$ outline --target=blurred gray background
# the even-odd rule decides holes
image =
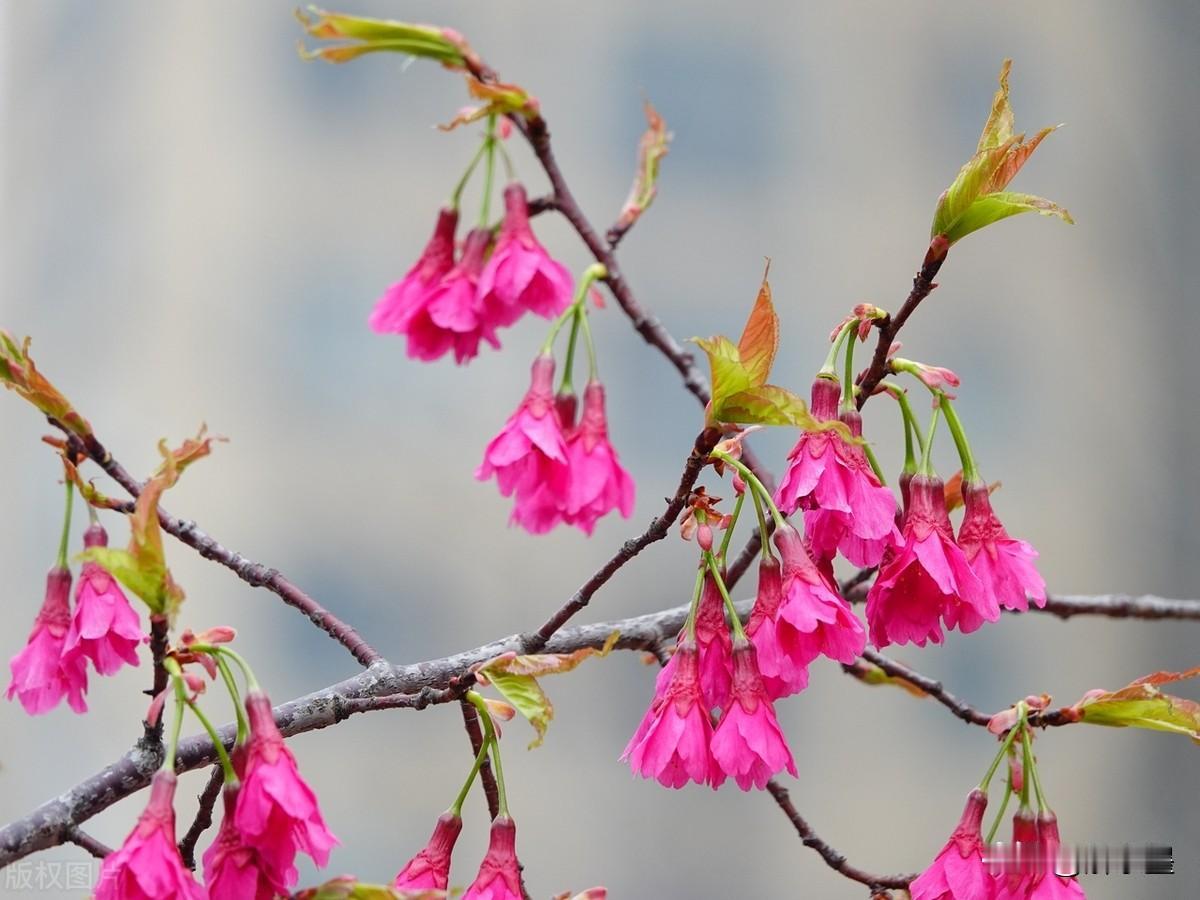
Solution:
[[[466,100],[460,81],[437,67],[380,55],[341,68],[300,62],[289,2],[196,5],[64,2],[0,5],[0,324],[35,339],[35,356],[133,473],[149,472],[159,437],[184,438],[203,421],[231,439],[172,490],[168,505],[232,547],[284,571],[398,662],[435,657],[537,624],[661,507],[702,418],[671,368],[637,338],[616,306],[594,316],[614,440],[639,486],[634,519],[604,519],[591,541],[572,530],[535,538],[505,527],[510,504],[471,477],[483,447],[520,397],[544,327],[528,319],[467,367],[416,364],[364,324],[375,298],[411,264],[475,145],[474,132],[436,132]],[[1199,488],[1193,475],[1200,437],[1189,387],[1200,376],[1195,285],[1200,8],[1193,4],[593,4],[360,3],[352,11],[455,25],[502,74],[540,97],[565,174],[598,227],[615,217],[630,181],[644,93],[675,132],[657,203],[622,246],[621,263],[637,294],[681,338],[739,329],[768,255],[785,338],[774,380],[805,392],[832,325],[857,301],[897,308],[923,252],[935,199],[974,148],[1003,56],[1014,56],[1013,103],[1021,130],[1063,121],[1013,185],[1063,203],[1079,225],[1022,216],[964,240],[943,270],[940,288],[904,332],[905,353],[961,373],[960,410],[987,477],[1005,482],[994,503],[1012,531],[1037,545],[1052,591],[1200,594]],[[768,796],[636,782],[617,758],[649,699],[653,672],[625,653],[547,682],[558,713],[543,748],[526,753],[527,726],[508,726],[505,765],[533,896],[605,883],[615,896],[865,896],[804,848]],[[881,872],[921,869],[941,846],[994,749],[988,735],[896,690],[868,688],[819,663],[808,692],[779,706],[801,772],[792,796],[818,832],[858,865]],[[290,742],[342,842],[329,869],[386,881],[422,843],[471,762],[457,707],[370,715]],[[1164,733],[1062,728],[1039,742],[1043,778],[1069,843],[1172,843],[1179,862],[1174,878],[1087,878],[1091,898],[1176,898],[1200,895],[1197,747]],[[986,710],[1044,690],[1063,703],[1155,670],[1196,665],[1196,626],[1028,617],[894,653]],[[138,733],[147,669],[91,681],[90,714],[28,718],[12,703],[0,703],[0,821],[16,817],[122,754]],[[353,673],[347,654],[276,599],[170,542],[170,563],[189,596],[181,625],[231,624],[272,695],[282,701]],[[38,439],[48,428],[16,397],[0,397],[5,659],[21,647],[55,553],[60,511],[57,462]],[[672,537],[621,571],[578,621],[625,616],[686,601],[693,549]],[[471,799],[452,881],[471,880],[487,834],[482,799]],[[875,402],[866,431],[893,472],[900,461],[896,413]],[[543,241],[576,271],[591,260],[562,221],[536,220]],[[134,797],[86,825],[101,841],[120,843],[143,802]],[[779,431],[752,440],[777,470],[796,435]],[[547,187],[519,139],[510,147],[533,196]],[[182,779],[181,832],[205,775]],[[84,858],[68,846],[41,855],[55,864]],[[945,475],[955,468],[949,443],[938,452]]]

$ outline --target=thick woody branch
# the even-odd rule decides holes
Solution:
[[[203,557],[217,562],[234,572],[239,578],[254,587],[264,587],[277,595],[286,603],[302,612],[317,626],[348,650],[361,665],[368,666],[382,658],[355,629],[324,608],[277,570],[255,562],[223,546],[200,529],[195,522],[176,519],[159,506],[158,515],[162,529],[199,553]],[[136,499],[143,488],[96,438],[92,437],[85,443],[63,428],[70,442],[95,462],[127,492]],[[51,423],[62,429],[61,424],[50,418]]]
[[[1092,596],[1068,595],[1049,595],[1044,608],[1031,607],[1030,611],[1046,613],[1065,619],[1080,615],[1096,615],[1110,618],[1200,620],[1200,600],[1185,600],[1167,599],[1152,595],[1140,595],[1113,594]]]

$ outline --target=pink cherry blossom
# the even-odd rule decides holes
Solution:
[[[1003,870],[993,873],[995,892],[994,900],[1027,900],[1039,866],[1038,857],[1040,849],[1036,816],[1032,810],[1018,810],[1012,821],[1012,841],[1005,853]]]
[[[519,865],[515,850],[516,825],[511,818],[502,815],[493,820],[490,833],[489,846],[476,877],[463,896],[462,900],[523,900]]]
[[[799,509],[824,511],[824,516],[804,517],[814,551],[823,556],[831,556],[834,549],[839,549],[852,563],[862,566],[876,565],[894,538],[896,503],[893,493],[881,484],[871,467],[862,448],[847,441],[834,430],[804,432],[789,456],[789,465],[776,495],[776,502],[785,513]],[[811,411],[818,420],[827,421],[837,418],[839,387],[835,379],[818,377],[813,384]],[[854,436],[861,436],[861,419],[856,412],[848,412],[843,419]]]
[[[423,306],[429,292],[454,265],[454,238],[459,214],[453,209],[441,209],[433,233],[419,259],[400,281],[390,287],[374,307],[369,318],[369,325],[376,333],[407,333],[411,319]],[[415,350],[410,337],[410,356],[425,358]]]
[[[740,638],[733,648],[733,674],[730,699],[712,736],[711,751],[717,768],[726,776],[733,777],[742,790],[763,789],[770,778],[785,770],[796,778],[797,770],[785,738],[778,724],[772,702],[768,697],[759,673],[753,645]]]
[[[393,882],[395,888],[403,890],[446,890],[448,882],[452,851],[462,827],[462,818],[448,811],[439,817],[428,843],[396,876]]]
[[[1042,869],[1033,876],[1027,895],[1028,900],[1079,900],[1086,897],[1085,893],[1074,876],[1059,875],[1055,870],[1060,852],[1061,840],[1058,827],[1057,818],[1052,811],[1038,812],[1037,820],[1038,859],[1042,861]]]
[[[582,415],[578,426],[567,439],[569,478],[564,515],[566,521],[577,526],[587,534],[591,535],[597,520],[613,509],[618,509],[624,518],[629,518],[633,510],[635,490],[633,480],[620,464],[616,452],[608,440],[604,388],[598,381],[590,381],[584,391]]]
[[[783,599],[782,567],[774,555],[760,559],[757,595],[746,626],[746,632],[756,648],[760,674],[769,698],[777,698],[800,692],[808,685],[807,665],[798,666],[780,644],[778,612]]]
[[[299,850],[307,853],[320,867],[327,864],[330,851],[338,842],[323,820],[315,794],[300,776],[294,759],[275,723],[269,699],[259,691],[252,690],[246,694],[245,704],[250,726],[250,736],[246,749],[245,772],[235,809],[234,824],[246,845],[258,851],[263,867],[273,882],[293,886],[298,876],[293,860]]]
[[[173,805],[176,777],[172,772],[161,770],[153,776],[149,801],[123,845],[104,859],[94,894],[95,900],[207,900],[208,895],[184,866],[175,841],[175,819]]]
[[[698,650],[701,691],[706,710],[725,706],[728,701],[732,672],[731,639],[725,615],[724,600],[712,575],[706,575],[704,581],[695,621],[695,639]]]
[[[281,877],[287,871],[266,864],[257,849],[246,844],[236,825],[236,807],[239,790],[236,786],[226,786],[223,792],[224,816],[216,837],[203,856],[205,883],[210,900],[269,900],[289,893],[289,886]]]
[[[977,789],[969,794],[965,808],[959,823],[949,839],[930,866],[911,883],[909,888],[912,900],[992,900],[995,888],[994,879],[983,860],[982,819],[987,805],[987,794]]]
[[[963,484],[962,491],[965,511],[957,542],[971,567],[993,599],[1005,609],[1027,611],[1029,597],[1041,608],[1046,604],[1045,583],[1033,563],[1039,554],[1029,543],[1010,537],[992,509],[987,485],[981,484]]]
[[[495,250],[479,278],[478,291],[480,306],[496,324],[511,325],[528,310],[548,319],[564,312],[573,299],[572,279],[568,270],[550,256],[537,240],[530,228],[525,187],[515,183],[509,185],[504,192],[505,216]]]
[[[85,563],[77,586],[75,612],[63,646],[64,659],[80,656],[90,659],[99,675],[110,675],[119,670],[123,664],[138,666],[137,647],[149,639],[142,631],[138,615],[131,607],[115,578],[98,564],[90,561]],[[84,547],[107,546],[107,534],[100,525],[93,525],[85,532]]]
[[[482,462],[475,472],[475,479],[483,481],[495,476],[502,496],[516,496],[510,521],[519,524],[532,533],[545,533],[561,521],[569,490],[569,467],[566,441],[556,411],[553,392],[554,358],[544,353],[537,357],[532,365],[531,385],[523,400],[496,437],[488,444]]]
[[[880,648],[892,643],[940,643],[943,638],[940,621],[965,633],[978,629],[984,622],[999,619],[999,608],[972,570],[963,552],[955,542],[946,508],[942,482],[935,477],[916,475],[909,484],[910,503],[905,516],[902,546],[883,566],[867,597],[867,615],[873,643]]]
[[[668,665],[670,677],[659,680],[653,702],[620,758],[629,762],[634,773],[646,778],[654,778],[666,787],[679,788],[690,781],[700,784],[723,778],[723,774],[715,768],[709,746],[712,733],[711,716],[701,697],[698,650],[693,640],[685,639],[678,646]]]
[[[69,601],[71,574],[68,569],[55,567],[48,572],[45,599],[23,649],[10,660],[12,678],[5,695],[10,700],[17,696],[28,715],[40,715],[54,708],[65,696],[71,709],[78,713],[86,713],[87,674],[85,660],[80,656],[65,657],[63,652],[71,621]]]
[[[495,331],[501,323],[480,308],[477,298],[477,285],[492,235],[488,228],[476,228],[467,235],[460,260],[424,292],[403,323],[403,329],[408,337],[407,352],[410,357],[434,361],[452,350],[457,363],[461,364],[475,357],[482,339],[496,348],[500,346]]]

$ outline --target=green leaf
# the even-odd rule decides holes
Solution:
[[[1009,192],[998,192],[986,195],[976,200],[952,223],[942,232],[952,243],[977,230],[1005,218],[1025,212],[1036,212],[1041,215],[1057,217],[1070,224],[1074,222],[1068,211],[1051,201],[1032,195]]]
[[[727,337],[719,335],[709,339],[695,338],[691,339],[707,354],[709,360],[712,385],[712,396],[709,406],[715,420],[720,420],[715,414],[721,407],[726,399],[749,389],[755,385],[752,373],[743,365],[738,348]]]
[[[1200,744],[1200,703],[1160,692],[1158,685],[1200,676],[1200,666],[1183,672],[1159,672],[1146,676],[1115,692],[1091,691],[1068,711],[1083,722],[1114,727],[1134,727],[1183,734]]]
[[[530,723],[538,734],[528,746],[529,750],[541,745],[554,714],[553,705],[533,676],[511,674],[501,671],[487,671],[486,677],[496,688]]]
[[[726,399],[719,408],[717,418],[721,421],[742,424],[793,425],[809,430],[819,430],[822,424],[811,416],[803,399],[797,395],[781,387],[770,385],[761,385],[738,393]]]
[[[462,68],[465,63],[464,46],[450,37],[445,30],[434,26],[332,13],[315,7],[308,7],[312,17],[298,10],[296,14],[308,35],[319,40],[343,40],[343,43],[321,46],[311,51],[302,49],[302,55],[311,59],[316,58],[335,63],[347,62],[367,53],[382,51],[396,52],[437,60],[453,68]]]

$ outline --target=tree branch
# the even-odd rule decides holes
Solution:
[[[111,848],[76,827],[68,830],[66,837],[67,842],[71,843],[83,849],[95,858],[102,860],[113,852]]]
[[[179,850],[185,866],[192,871],[196,868],[195,847],[203,832],[213,824],[213,809],[217,799],[221,795],[224,782],[224,774],[221,765],[214,765],[207,783],[203,791],[198,797],[199,806],[195,817],[187,832],[179,844]]]

